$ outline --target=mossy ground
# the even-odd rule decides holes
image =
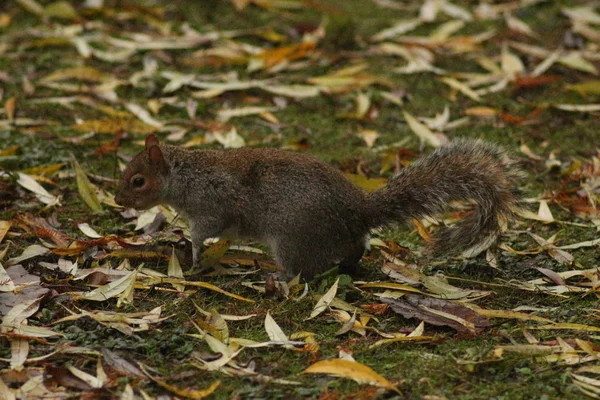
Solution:
[[[154,290],[137,292],[135,302],[120,312],[147,311],[162,305],[164,315],[174,315],[158,327],[129,337],[84,318],[52,327],[66,336],[57,341],[98,350],[103,347],[151,367],[157,376],[168,377],[180,387],[204,388],[218,379],[222,381],[213,398],[371,398],[378,394],[383,398],[399,397],[347,380],[300,373],[317,359],[335,358],[340,349],[350,349],[356,359],[397,384],[403,395],[399,398],[522,399],[573,399],[582,397],[567,375],[574,367],[543,362],[522,354],[506,354],[499,360],[489,356],[497,345],[523,342],[524,322],[497,320],[482,334],[468,336],[446,328],[428,327],[427,332],[440,338],[432,344],[397,343],[372,349],[368,347],[380,338],[372,333],[364,337],[352,333],[334,336],[340,325],[323,318],[305,321],[315,302],[308,298],[298,302],[267,299],[240,285],[242,278],[220,277],[207,279],[222,288],[256,300],[254,304],[233,301],[215,293],[201,290],[189,297]],[[559,189],[562,176],[517,153],[520,145],[525,143],[536,154],[546,155],[555,149],[562,159],[588,159],[600,144],[597,114],[575,114],[545,107],[550,103],[585,103],[591,100],[564,88],[565,84],[589,79],[589,75],[559,66],[553,72],[561,76],[559,81],[531,89],[512,88],[486,97],[483,104],[511,115],[526,116],[541,106],[533,124],[511,125],[499,119],[472,119],[470,123],[449,132],[447,136],[480,138],[501,144],[518,157],[526,177],[519,186],[527,198]],[[95,157],[92,152],[111,137],[99,135],[77,144],[58,139],[80,135],[69,127],[77,120],[100,118],[100,112],[84,107],[70,109],[59,105],[34,103],[22,90],[23,75],[34,81],[56,70],[81,63],[122,76],[141,69],[144,54],[138,53],[115,69],[100,61],[82,60],[72,46],[23,47],[0,60],[0,70],[16,79],[3,83],[4,98],[17,97],[18,115],[53,121],[57,124],[35,130],[16,127],[0,132],[0,149],[19,145],[18,157],[1,161],[2,170],[13,171],[77,158],[85,170],[111,178],[119,178],[115,153]],[[344,170],[362,164],[368,176],[380,176],[382,156],[367,148],[357,134],[358,127],[377,130],[381,136],[376,145],[389,145],[406,138],[405,146],[416,153],[425,152],[402,117],[402,110],[373,94],[380,115],[371,121],[335,118],[338,114],[354,110],[355,92],[301,100],[288,99],[288,106],[276,113],[281,125],[271,125],[253,116],[235,120],[238,131],[251,145],[280,147],[300,143],[308,144],[306,151]],[[338,61],[289,73],[296,81],[360,62],[369,45],[366,38],[415,12],[421,2],[398,2],[400,10],[386,9],[364,0],[309,2],[300,10],[272,11],[250,5],[237,13],[229,1],[181,1],[159,3],[166,11],[165,20],[180,24],[187,23],[200,31],[243,29],[268,26],[281,33],[303,26],[315,27],[328,18],[328,34],[322,46],[329,52],[341,51]],[[561,265],[545,253],[528,256],[498,253],[500,269],[491,269],[482,257],[466,261],[455,257],[430,260],[419,255],[425,244],[413,230],[399,228],[380,234],[413,250],[408,260],[422,264],[428,274],[439,270],[450,276],[481,282],[450,281],[459,286],[490,290],[495,293],[477,303],[487,309],[510,309],[521,305],[553,309],[543,314],[554,321],[593,324],[591,311],[598,308],[594,295],[558,297],[487,284],[510,280],[522,281],[541,277],[532,266],[561,271],[575,267]],[[277,378],[301,381],[300,387],[270,384],[193,368],[193,352],[210,352],[205,341],[187,336],[196,332],[192,320],[199,317],[193,304],[224,314],[258,314],[258,318],[229,323],[230,336],[258,340],[267,340],[262,321],[268,309],[285,332],[313,331],[321,348],[317,355],[281,349],[246,349],[236,360],[255,363],[260,372]],[[368,55],[369,72],[383,75],[409,95],[404,108],[414,115],[430,116],[448,106],[454,119],[469,105],[478,105],[460,94],[450,100],[448,87],[431,73],[401,75],[390,72],[399,62],[391,57]],[[110,209],[93,216],[77,193],[74,179],[59,179],[53,193],[63,193],[63,205],[49,210],[32,205],[33,197],[17,188],[19,200],[0,210],[0,219],[7,220],[26,207],[47,218],[55,212],[64,232],[76,235],[76,223],[87,222],[101,233],[128,232],[117,210]],[[560,43],[567,25],[560,9],[573,2],[545,2],[520,10],[518,16],[545,37],[542,45],[551,48]],[[547,225],[522,219],[513,229],[529,229],[545,238],[559,231],[563,242],[575,242],[597,238],[596,229],[558,223]],[[242,106],[252,96],[262,105],[270,101],[262,92],[226,93],[216,100],[199,101],[198,118],[212,119],[223,104]],[[14,14],[12,23],[1,32],[14,45],[21,40],[16,33],[40,24],[39,19],[11,3],[0,4],[0,12]],[[234,70],[242,77],[265,78],[261,72],[249,75],[244,66],[192,67],[180,61],[181,53],[168,53],[176,62],[160,66],[183,73],[207,74]],[[488,28],[501,30],[497,37],[485,43],[485,53],[497,56],[505,40],[522,39],[497,20],[470,24],[466,34]],[[142,104],[150,97],[159,97],[166,80],[157,77],[154,87],[120,87],[117,92],[121,98]],[[356,280],[384,279],[379,269],[384,259],[376,249],[366,254]],[[44,325],[66,315],[61,302],[72,306],[67,295],[49,304],[30,322]],[[387,332],[413,329],[419,323],[387,312],[373,326]],[[436,62],[439,67],[462,71],[477,70],[468,54],[440,55]],[[378,299],[349,285],[340,287],[339,296],[354,304],[376,303]],[[58,356],[48,361],[57,365],[73,364],[90,372],[95,369],[96,358]],[[560,336],[598,341],[591,333],[535,330],[534,335],[544,342]],[[599,265],[597,247],[572,251],[577,261],[587,269]],[[504,238],[513,248],[522,249],[535,245],[527,235],[515,234]],[[7,257],[18,255],[35,237],[28,235],[14,238]],[[80,308],[115,310],[116,300],[99,303],[77,303]],[[557,220],[584,223],[565,210],[552,206]],[[311,283],[311,288],[321,293],[333,283],[332,275]],[[183,111],[165,107],[161,119],[187,119]],[[132,155],[141,149],[130,140],[123,140],[119,153]],[[164,390],[152,383],[134,382],[135,387],[156,395]],[[147,29],[143,18],[123,22],[125,30]],[[60,92],[39,87],[33,97],[62,96]],[[10,350],[5,339],[0,339],[0,357],[10,358]],[[108,392],[115,397],[129,380],[123,378]],[[151,261],[150,267],[165,270],[167,263]],[[119,8],[117,1],[105,1],[106,9]],[[47,348],[33,348],[32,357],[47,352]],[[115,186],[104,182],[103,187],[114,193]],[[414,34],[428,32],[432,27],[426,25]],[[26,262],[25,267],[33,268],[34,260]],[[456,2],[467,7],[471,2]]]

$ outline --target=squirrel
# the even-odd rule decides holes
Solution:
[[[199,266],[202,245],[205,239],[220,236],[239,237],[257,240],[268,245],[285,277],[301,273],[308,280],[339,262],[341,270],[350,270],[356,266],[364,253],[368,234],[373,229],[437,214],[451,201],[474,201],[474,209],[452,227],[442,229],[434,238],[432,246],[436,252],[453,252],[495,240],[508,219],[512,218],[519,199],[515,187],[518,174],[509,158],[500,147],[480,140],[459,139],[441,147],[393,176],[384,187],[368,193],[351,183],[342,172],[310,155],[275,148],[247,148],[216,150],[191,150],[172,145],[161,144],[155,135],[149,134],[145,141],[145,149],[132,159],[123,172],[115,199],[117,204],[138,209],[146,209],[161,204],[170,205],[190,222],[194,269]]]

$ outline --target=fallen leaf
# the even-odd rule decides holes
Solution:
[[[317,302],[310,315],[307,320],[314,318],[320,314],[327,309],[335,297],[338,288],[339,278],[337,278],[333,285],[328,290]]]
[[[80,67],[75,67],[56,70],[40,80],[43,82],[49,82],[67,80],[72,80],[70,79],[92,82],[100,82],[113,78],[110,74],[105,73],[93,67],[82,66]]]
[[[24,249],[20,256],[12,258],[6,261],[6,265],[9,266],[14,265],[26,260],[39,256],[46,254],[51,250],[45,247],[40,245],[35,244],[31,245]]]
[[[157,131],[156,127],[145,123],[139,120],[130,118],[119,118],[117,119],[89,120],[78,124],[72,125],[71,129],[84,132],[93,132],[101,134],[114,134],[122,131],[142,135],[146,135]]]
[[[379,189],[385,186],[388,180],[384,178],[369,178],[362,175],[348,173],[344,173],[345,177],[357,186],[367,191],[371,192]]]
[[[489,321],[472,310],[460,304],[441,299],[435,299],[413,294],[408,294],[399,299],[395,299],[380,297],[380,301],[390,305],[393,310],[406,318],[416,318],[431,324],[441,326],[448,326],[459,331],[477,333],[481,331],[489,326]]]
[[[98,199],[95,189],[89,180],[86,174],[81,167],[78,162],[74,157],[72,161],[76,176],[78,191],[81,197],[88,206],[94,213],[98,213],[102,211],[102,207]]]
[[[304,370],[303,373],[315,373],[332,375],[334,376],[353,379],[359,382],[377,386],[400,393],[398,389],[393,384],[366,365],[357,362],[340,359],[333,359],[331,360],[324,360],[316,362]]]
[[[81,232],[82,232],[87,236],[91,238],[100,238],[103,236],[99,234],[92,228],[90,226],[88,223],[79,223],[81,224],[77,224],[77,226]]]
[[[453,78],[447,77],[443,77],[445,78],[441,78],[441,81],[452,88],[457,90],[466,96],[470,98],[475,101],[480,102],[481,98],[476,92],[471,89],[466,85]]]
[[[38,199],[48,207],[56,205],[60,205],[60,197],[52,195],[29,175],[19,172],[17,172],[19,178],[17,181],[17,183],[26,189],[34,193]]]
[[[267,334],[271,340],[276,341],[289,341],[288,337],[279,326],[271,316],[269,312],[267,312],[264,323]]]
[[[73,293],[73,300],[104,301],[117,296],[125,291],[136,279],[137,271],[131,271],[126,275],[119,279],[88,292],[78,293]]]
[[[0,220],[0,244],[8,232],[11,226],[12,226],[12,222],[10,221],[6,221]]]
[[[12,98],[7,99],[4,105],[4,109],[9,120],[12,121],[15,119],[16,102],[16,98],[14,97],[10,97]]]

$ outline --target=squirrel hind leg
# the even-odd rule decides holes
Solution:
[[[365,244],[362,240],[354,245],[351,249],[339,263],[340,268],[341,272],[352,275],[356,272],[360,261],[365,251]]]
[[[277,263],[283,270],[281,274],[282,278],[291,278],[300,273],[302,278],[309,282],[316,275],[325,271],[330,268],[332,263],[325,253],[319,251],[318,247],[302,246],[292,240],[287,240],[283,239],[271,246]]]

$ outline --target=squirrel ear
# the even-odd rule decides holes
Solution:
[[[167,166],[162,152],[160,148],[156,145],[152,145],[148,150],[149,157],[151,166],[163,173],[167,173]]]
[[[157,146],[159,145],[159,141],[157,137],[153,134],[150,134],[146,137],[145,142],[145,149],[148,150],[153,146]]]

